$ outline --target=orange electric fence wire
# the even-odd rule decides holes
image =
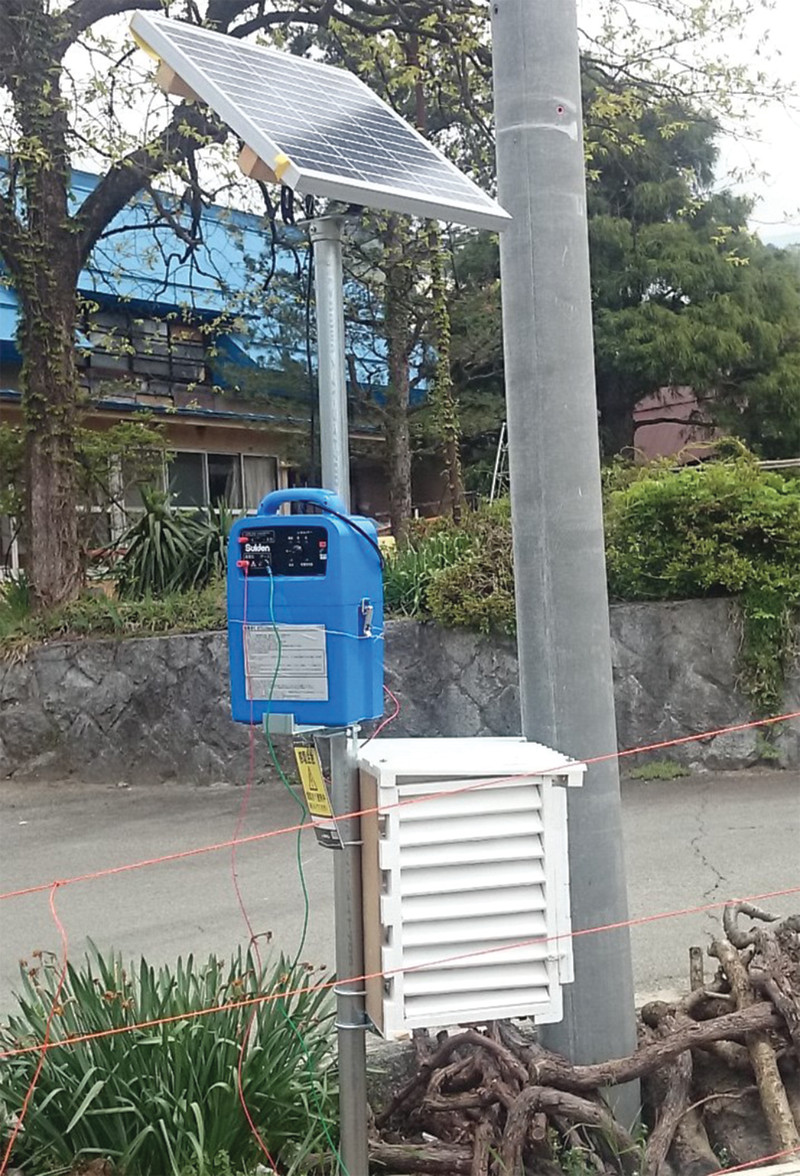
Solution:
[[[60,887],[111,876],[197,856],[208,853],[261,841],[327,823],[313,820],[272,830],[171,853],[69,877],[57,881]],[[588,766],[616,759],[620,759],[756,728],[800,719],[800,710],[763,719],[755,720],[591,757],[577,761]],[[426,795],[408,798],[389,805],[374,806],[336,816],[341,819],[356,818],[431,800],[434,796]],[[488,787],[518,777],[500,777],[489,780],[483,779],[476,783],[436,792],[435,798],[462,794]],[[0,893],[0,901],[24,896],[49,890],[55,883],[51,881]],[[561,763],[541,770],[542,774],[560,771],[565,766]]]
[[[593,927],[523,940],[513,943],[456,954],[420,964],[377,971],[348,978],[348,982],[359,982],[427,969],[470,958],[475,958],[523,947],[537,945],[643,925],[666,919],[700,913],[724,907],[730,902],[755,903],[774,898],[800,893],[800,884],[778,890],[637,917]],[[313,993],[333,988],[340,980],[333,978],[325,982],[272,992],[165,1017],[67,1037],[62,1040],[48,1041],[18,1048],[0,1051],[0,1059],[54,1049],[118,1035],[131,1031],[151,1028],[213,1014]]]
[[[242,813],[232,840],[106,869],[0,894],[0,900],[50,889],[50,909],[62,940],[62,967],[41,1044],[14,1050],[0,1051],[0,1059],[39,1051],[39,1059],[0,1165],[0,1176],[5,1172],[48,1052],[52,1048],[119,1034],[123,1032],[181,1021],[227,1009],[251,1007],[254,1015],[258,1004],[333,987],[335,981],[259,996],[191,1012],[72,1037],[59,1041],[49,1041],[52,1024],[58,1010],[58,999],[66,977],[68,949],[66,932],[55,910],[56,889],[81,881],[86,881],[185,858],[228,847],[232,849],[232,869],[235,887],[239,898],[235,864],[236,847],[241,844],[300,830],[317,822],[307,822],[242,839],[238,836],[243,818]],[[661,919],[695,913],[723,906],[724,902],[715,903],[642,917],[552,936],[546,936],[456,955],[414,966],[372,973],[349,979],[363,981],[394,974],[399,971],[408,972],[520,947],[639,925]],[[587,758],[581,762],[588,765],[697,741],[751,728],[775,724],[800,718],[800,711],[781,715]],[[408,798],[393,805],[376,806],[345,815],[355,817],[413,803],[424,803],[428,796]],[[460,794],[502,782],[509,776],[439,792],[437,796]],[[261,1149],[275,1170],[273,1161],[251,1118],[243,1099],[243,1108]],[[800,891],[800,886],[751,897],[745,901],[756,901]],[[376,730],[381,731],[399,713],[400,705],[394,695],[395,713]],[[254,728],[251,723],[251,764],[254,754]],[[244,910],[252,942],[254,937]],[[554,772],[563,765],[553,765]]]
[[[23,1127],[24,1120],[45,1061],[52,1025],[58,1011],[59,999],[66,978],[68,954],[68,938],[64,927],[60,920],[55,908],[55,896],[60,883],[54,882],[50,891],[49,904],[52,916],[61,937],[62,949],[61,967],[58,981],[46,1022],[43,1042],[37,1047],[40,1051],[40,1056],[31,1079],[20,1110],[15,1117],[14,1123],[0,1166],[0,1176],[5,1173],[17,1138]]]
[[[710,1176],[727,1176],[731,1173],[754,1171],[763,1164],[770,1162],[789,1158],[800,1153],[800,1148],[795,1147],[768,1155],[762,1156],[755,1160],[750,1161],[734,1166],[716,1170],[708,1175]]]

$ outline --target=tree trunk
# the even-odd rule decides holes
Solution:
[[[79,390],[75,350],[77,309],[76,282],[80,266],[77,234],[68,217],[70,117],[60,89],[63,25],[39,0],[25,0],[3,31],[4,49],[11,51],[15,65],[4,81],[11,92],[20,135],[15,149],[14,164],[0,238],[0,249],[21,305],[19,345],[23,358],[21,381],[25,436],[25,514],[26,567],[37,608],[49,607],[73,598],[79,588],[81,563],[77,531],[77,488],[75,446]]]
[[[606,459],[621,453],[630,458],[632,454],[636,426],[633,418],[634,400],[624,390],[606,385],[600,376],[597,383],[597,394],[599,413],[599,425],[602,455]]]
[[[398,547],[403,548],[407,543],[412,506],[411,485],[411,451],[408,418],[410,394],[409,370],[410,358],[410,315],[407,298],[408,264],[403,259],[403,243],[398,217],[391,216],[386,235],[385,327],[387,343],[389,378],[385,408],[385,427],[387,451],[390,516],[392,531]]]
[[[411,485],[411,454],[408,421],[409,391],[408,357],[404,344],[408,335],[395,323],[391,323],[387,312],[387,339],[389,355],[389,387],[387,391],[385,415],[385,428],[387,449],[390,517],[392,532],[399,547],[404,547],[407,543],[412,506]]]
[[[44,272],[36,282],[37,291],[24,291],[20,338],[24,357],[22,381],[26,442],[26,504],[25,535],[27,570],[38,608],[52,607],[75,597],[81,582],[81,554],[78,541],[77,486],[74,445],[77,422],[78,380],[75,351],[76,297],[71,273],[66,278]]]
[[[437,428],[441,439],[450,508],[455,524],[461,523],[464,495],[460,447],[461,435],[458,405],[454,392],[451,371],[450,332],[450,320],[441,254],[441,236],[437,227],[432,226],[429,232],[428,241],[430,251],[431,291],[433,302],[434,343],[436,354],[432,399]]]

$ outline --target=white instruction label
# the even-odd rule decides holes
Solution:
[[[247,700],[262,701],[327,701],[329,697],[326,646],[326,631],[324,625],[248,624],[244,626],[244,653]]]

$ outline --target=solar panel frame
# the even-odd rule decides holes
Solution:
[[[356,75],[333,66],[250,44],[208,29],[138,11],[131,17],[130,30],[140,45],[163,62],[198,99],[207,104],[283,183],[299,192],[377,208],[459,223],[478,228],[500,230],[510,222],[510,216],[414,128],[405,122]],[[263,64],[269,71],[257,95],[248,94],[251,105],[277,100],[268,93],[292,83],[294,107],[285,101],[275,123],[283,119],[283,128],[264,125],[270,111],[260,118],[253,117],[236,97],[237,89],[254,85],[253,68]],[[358,116],[345,126],[338,117],[339,146],[350,145],[342,151],[324,127],[326,108],[319,99],[344,96]],[[370,160],[369,148],[379,144],[387,183],[363,177]],[[209,62],[225,69],[228,86],[207,67]],[[400,150],[385,144],[396,135]],[[213,62],[220,52],[226,55],[227,62]],[[323,165],[334,157],[338,170]]]

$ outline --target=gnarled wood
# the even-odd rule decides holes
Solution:
[[[667,1078],[664,1096],[658,1111],[656,1122],[648,1139],[641,1176],[661,1176],[678,1126],[689,1108],[693,1069],[691,1050],[686,1050],[677,1057],[671,1067]],[[649,1011],[659,1033],[665,1037],[679,1029],[683,1018],[671,1008],[659,1002],[644,1009],[641,1014],[647,1025],[652,1023],[648,1016]]]
[[[785,1021],[793,1043],[798,1063],[800,1065],[800,994],[792,983],[789,974],[789,962],[781,951],[776,938],[771,934],[760,931],[756,933],[757,953],[749,970],[751,983],[770,999]]]
[[[638,1171],[639,1155],[635,1141],[617,1121],[609,1110],[601,1104],[567,1091],[560,1091],[545,1087],[529,1086],[520,1094],[509,1112],[500,1157],[501,1165],[500,1170],[512,1173],[518,1172],[529,1117],[537,1111],[559,1116],[572,1123],[577,1123],[599,1129],[607,1139],[618,1157],[623,1171],[632,1175]]]
[[[800,1149],[800,1137],[779,1072],[775,1054],[764,1030],[749,1030],[745,1040],[753,1065],[762,1105],[772,1139],[777,1151]],[[756,999],[744,965],[736,948],[728,940],[716,939],[709,950],[721,963],[742,1012],[747,1012],[754,1008]]]
[[[740,930],[736,921],[742,914],[766,923],[770,916],[756,908],[739,906],[727,913],[725,924],[741,947],[724,938],[712,950],[722,964],[713,982],[674,1005],[656,1002],[642,1009],[637,1050],[631,1056],[591,1065],[575,1065],[543,1048],[534,1035],[511,1022],[495,1022],[482,1029],[470,1027],[455,1035],[437,1035],[438,1049],[422,1052],[419,1071],[397,1094],[376,1121],[392,1147],[404,1136],[411,1141],[405,1151],[391,1153],[395,1172],[431,1173],[468,1171],[471,1176],[556,1176],[560,1156],[578,1147],[589,1170],[622,1176],[641,1170],[643,1176],[661,1176],[668,1169],[683,1176],[706,1176],[720,1168],[713,1147],[725,1147],[742,1161],[769,1151],[770,1140],[780,1149],[793,1145],[796,1128],[781,1075],[796,1079],[796,1016],[800,975],[800,920],[789,920],[771,929]],[[604,1087],[647,1077],[648,1115],[653,1124],[645,1156],[599,1095]],[[729,1113],[730,1100],[741,1100],[741,1113]],[[770,998],[759,1001],[756,990]],[[469,1145],[469,1166],[463,1149]]]
[[[426,1173],[430,1176],[471,1176],[473,1154],[471,1147],[440,1144],[393,1144],[376,1142],[370,1145],[370,1160],[376,1171],[380,1171],[381,1167],[388,1173]]]

